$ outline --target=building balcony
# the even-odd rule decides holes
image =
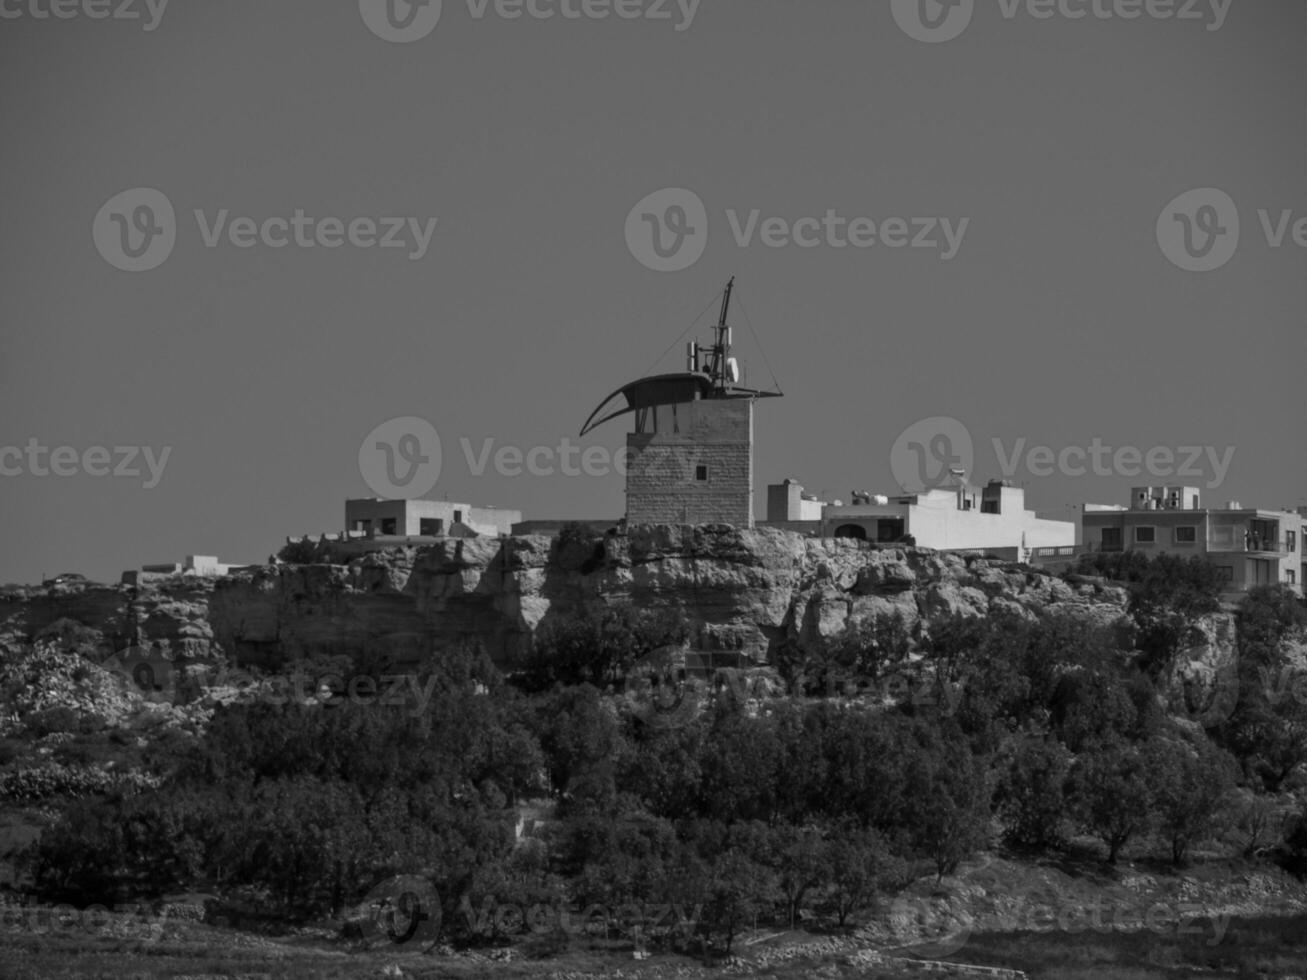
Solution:
[[[1211,542],[1207,548],[1210,553],[1272,557],[1289,557],[1296,553],[1285,540],[1269,540],[1250,535],[1244,541],[1226,542]]]

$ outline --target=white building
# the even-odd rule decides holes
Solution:
[[[1129,506],[1085,504],[1081,519],[1084,552],[1139,551],[1150,556],[1162,553],[1184,556],[1201,556],[1216,566],[1229,592],[1242,592],[1259,585],[1284,584],[1301,595],[1307,576],[1307,562],[1304,555],[1304,538],[1307,534],[1307,507],[1298,511],[1245,507],[1235,500],[1215,508],[1203,508],[1198,488],[1181,486],[1133,487]]]
[[[470,533],[493,537],[511,535],[513,525],[523,520],[521,511],[490,507],[480,507],[458,502],[412,499],[359,498],[346,500],[346,531],[359,533],[366,537],[429,537],[462,536]]]
[[[919,547],[955,551],[982,551],[1013,560],[1027,560],[1033,548],[1067,548],[1076,545],[1076,523],[1044,519],[1025,509],[1024,490],[996,480],[979,489],[964,482],[953,488],[941,488],[903,495],[887,496],[859,493],[849,505],[832,504],[822,508],[821,531],[823,537],[846,537],[882,543],[912,543]]]
[[[182,563],[175,563],[144,565],[139,571],[128,570],[123,572],[121,581],[125,584],[134,585],[145,579],[180,575],[213,578],[225,576],[234,570],[249,567],[249,563],[221,563],[216,556],[188,555]]]

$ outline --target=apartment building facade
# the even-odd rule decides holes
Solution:
[[[1244,507],[1235,500],[1219,508],[1203,508],[1198,488],[1178,486],[1133,487],[1130,506],[1086,504],[1081,515],[1083,551],[1092,552],[1120,552],[1132,550],[1150,554],[1200,555],[1217,566],[1229,592],[1243,592],[1255,586],[1282,583],[1302,596],[1307,569],[1303,551],[1304,528],[1307,524],[1307,507],[1294,511]]]

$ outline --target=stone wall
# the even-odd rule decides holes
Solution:
[[[746,399],[708,399],[680,404],[660,411],[658,432],[632,433],[627,439],[628,465],[626,484],[627,518],[631,524],[729,524],[747,529],[753,526],[753,486],[752,465],[753,401]],[[706,467],[706,480],[697,479],[699,467]]]

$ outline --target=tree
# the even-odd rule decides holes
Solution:
[[[1232,759],[1205,740],[1194,747],[1173,739],[1159,737],[1148,741],[1144,750],[1152,791],[1153,814],[1157,830],[1169,844],[1172,863],[1178,867],[1184,863],[1191,845],[1214,829],[1234,784]]]
[[[1109,665],[1098,665],[1091,667],[1082,667],[1064,674],[1057,684],[1050,707],[1050,721],[1059,738],[1071,751],[1079,753],[1095,745],[1125,739],[1138,728],[1139,710],[1129,688],[1116,669]]]
[[[884,672],[905,661],[912,647],[911,634],[900,611],[889,614],[881,614],[849,624],[839,633],[819,643],[805,667],[807,674],[827,675],[820,679],[827,682],[835,681],[839,676],[856,678],[860,680],[874,680],[882,676]]]
[[[830,854],[820,831],[814,827],[799,827],[789,824],[781,824],[771,830],[767,863],[775,872],[778,886],[785,902],[789,926],[793,928],[806,894],[830,875],[826,862]]]
[[[695,720],[685,726],[662,729],[633,724],[628,730],[627,741],[628,751],[619,761],[618,787],[620,791],[634,795],[649,812],[662,817],[682,817],[696,812],[700,796],[701,770],[700,760],[703,752],[704,724]]]
[[[1133,838],[1149,830],[1152,809],[1152,795],[1149,767],[1137,747],[1119,742],[1089,748],[1077,758],[1072,768],[1070,784],[1072,808],[1080,825],[1103,841],[1108,848],[1108,864],[1115,864],[1121,848]]]
[[[1055,739],[1032,737],[1018,742],[1002,775],[998,793],[998,811],[1005,825],[1004,836],[1009,843],[1019,847],[1040,850],[1060,846],[1066,837],[1063,832],[1066,810],[1066,787],[1072,759],[1071,753]]]
[[[304,538],[288,541],[276,554],[277,560],[288,564],[314,564],[323,562],[323,551],[318,542]]]
[[[643,609],[631,606],[618,606],[599,610],[584,609],[579,615],[546,619],[535,632],[531,655],[516,682],[529,691],[545,690],[557,684],[573,685],[588,683],[600,687],[620,680],[633,666],[663,647],[682,645],[689,637],[688,621],[669,610]]]
[[[990,817],[990,794],[984,769],[964,741],[929,738],[924,731],[913,755],[905,795],[907,831],[919,852],[932,862],[937,873],[937,883],[956,870],[960,863],[987,842]]]
[[[742,712],[719,708],[714,723],[706,736],[702,759],[701,812],[715,819],[728,823],[753,820],[770,820],[774,819],[778,772],[781,754],[773,723],[764,718],[750,718]]]
[[[1221,741],[1239,759],[1246,777],[1259,779],[1270,792],[1277,792],[1290,775],[1307,760],[1307,674],[1302,673],[1294,647],[1300,647],[1307,629],[1307,606],[1285,587],[1277,586],[1252,589],[1242,602],[1238,616],[1239,656],[1239,697],[1232,715],[1218,731]]]
[[[617,717],[594,687],[586,685],[575,688],[564,688],[537,702],[537,724],[551,783],[556,791],[597,801],[611,801],[616,795],[616,762],[625,750]]]
[[[1238,835],[1242,845],[1241,852],[1244,858],[1254,858],[1261,849],[1277,840],[1277,834],[1283,829],[1279,806],[1275,800],[1242,787],[1232,793],[1228,802],[1228,821]]]
[[[906,860],[892,851],[887,840],[877,831],[849,825],[832,832],[827,841],[824,866],[827,872],[831,900],[840,928],[844,927],[850,915],[869,904],[876,895],[886,891],[897,891],[910,881],[910,866]]]
[[[719,941],[725,953],[729,956],[735,939],[741,931],[771,909],[777,886],[775,873],[741,850],[732,847],[720,854],[711,864],[703,886],[703,901],[701,928],[712,939]]]

